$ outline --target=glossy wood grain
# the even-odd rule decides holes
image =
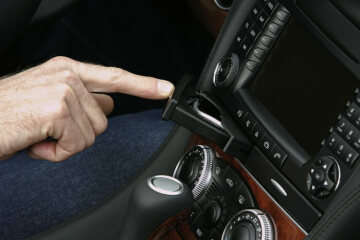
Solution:
[[[222,26],[227,15],[227,12],[222,10],[217,7],[213,0],[187,0],[187,2],[194,15],[198,18],[214,38],[216,38],[219,33]]]
[[[177,227],[184,225],[188,225],[186,221],[185,220],[188,214],[189,214],[189,210],[185,210],[185,211],[178,214],[170,218],[166,221],[153,232],[148,238],[148,240],[152,240],[169,239],[180,240],[184,238],[176,231]],[[185,228],[183,228],[185,233]]]

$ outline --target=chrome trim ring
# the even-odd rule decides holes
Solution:
[[[208,187],[211,180],[213,164],[213,159],[215,158],[215,154],[213,149],[207,146],[203,145],[196,145],[187,152],[184,155],[178,163],[174,171],[173,177],[175,177],[175,178],[179,175],[181,167],[184,163],[185,161],[185,157],[192,151],[197,148],[199,148],[203,151],[204,155],[204,160],[202,164],[201,173],[192,190],[193,197],[195,200],[199,199],[201,195],[205,192],[206,188]]]
[[[256,229],[256,231],[261,233],[261,240],[274,240],[276,235],[276,228],[274,231],[274,227],[272,218],[266,213],[260,210],[256,209],[246,209],[237,213],[230,219],[225,228],[222,234],[221,240],[228,240],[227,237],[229,231],[231,231],[233,223],[236,224],[236,221],[240,221],[242,219],[237,219],[238,217],[240,218],[239,214],[240,215],[244,213],[249,212],[255,215],[260,225],[261,230],[260,231]]]
[[[231,6],[229,7],[225,7],[219,3],[219,0],[214,0],[214,2],[221,10],[228,11],[230,10]]]

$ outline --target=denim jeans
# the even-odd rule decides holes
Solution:
[[[32,159],[22,152],[11,158],[0,162],[0,239],[23,239],[39,232],[43,231],[80,213],[90,208],[119,188],[146,162],[157,149],[174,125],[174,123],[161,121],[159,109],[140,113],[119,116],[109,119],[108,130],[98,137],[94,145],[80,153],[62,162],[56,163]]]

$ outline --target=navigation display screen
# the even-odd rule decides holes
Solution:
[[[337,116],[345,110],[346,102],[350,100],[353,96],[355,88],[360,85],[357,79],[333,56],[299,23],[292,19],[289,24],[286,30],[279,40],[257,78],[252,85],[252,90],[255,95],[263,104],[308,153],[313,156],[318,152],[322,140],[327,137],[330,127],[334,125],[337,120]]]

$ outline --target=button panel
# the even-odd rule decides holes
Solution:
[[[236,36],[233,44],[234,48],[234,53],[237,53],[240,57],[246,59],[245,64],[248,70],[252,72],[257,72],[265,56],[272,46],[276,38],[280,33],[287,21],[290,15],[289,11],[283,6],[279,4],[277,0],[258,0],[255,4],[245,21],[241,26]],[[262,50],[261,57],[257,57],[256,61],[252,58],[255,53],[259,54],[259,49],[255,52],[251,50],[255,45]]]
[[[281,168],[287,159],[288,155],[283,149],[265,129],[260,122],[258,122],[254,116],[243,106],[239,105],[233,113],[237,122],[244,130],[248,134],[250,138],[262,151],[276,167]],[[360,134],[359,136],[359,148],[360,146]]]
[[[195,202],[187,218],[191,229],[197,239],[211,240],[221,240],[221,235],[229,219],[236,213],[244,209],[253,208],[255,207],[255,200],[250,190],[236,169],[233,168],[221,158],[216,158],[214,162],[214,166],[209,184],[209,186],[202,196]]]
[[[352,102],[347,102],[347,107],[343,114],[338,117],[338,121],[334,128],[330,129],[330,134],[325,141],[325,146],[331,150],[338,158],[350,168],[354,166],[358,159],[360,150],[360,96],[357,89],[355,96]]]

